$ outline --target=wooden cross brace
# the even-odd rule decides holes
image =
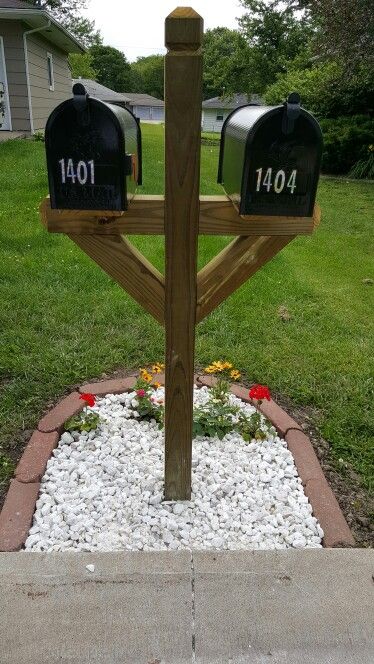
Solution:
[[[135,300],[163,326],[165,322],[165,278],[133,245],[125,236],[130,235],[164,235],[164,196],[140,196],[134,198],[127,212],[70,210],[51,209],[48,197],[43,201],[40,208],[41,219],[47,230],[53,233],[65,233]],[[197,273],[196,308],[196,324],[201,321],[298,235],[311,235],[320,221],[320,208],[316,204],[313,217],[287,217],[239,216],[231,201],[225,196],[200,196],[199,235],[209,235],[236,236],[234,240]]]

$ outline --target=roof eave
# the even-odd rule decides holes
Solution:
[[[48,27],[49,23],[60,33],[64,36],[64,39],[54,39],[49,36],[46,38],[67,53],[85,53],[87,50],[77,39],[47,12],[45,10],[37,9],[24,9],[0,8],[0,19],[2,18],[7,20],[11,19],[23,21],[29,24],[31,28]],[[40,19],[46,19],[41,22]]]

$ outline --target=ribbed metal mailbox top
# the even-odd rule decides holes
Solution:
[[[312,216],[318,182],[322,149],[322,135],[318,123],[312,115],[300,107],[298,95],[294,93],[284,105],[275,107],[251,105],[234,110],[225,121],[222,131],[218,179],[242,215],[291,216]]]
[[[128,109],[106,103],[86,95],[82,85],[78,84],[74,87],[75,97],[60,104],[52,113],[47,122],[45,135],[47,163],[51,204],[51,208],[69,209],[126,210],[130,199],[134,196],[137,185],[141,184],[142,172],[141,139],[140,129],[137,119]]]

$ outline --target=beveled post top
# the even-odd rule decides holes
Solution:
[[[196,51],[201,47],[203,36],[203,19],[192,7],[178,7],[165,19],[165,45],[169,50],[178,51]]]

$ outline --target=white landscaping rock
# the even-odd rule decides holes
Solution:
[[[96,431],[83,434],[65,432],[47,465],[43,479],[32,526],[25,545],[26,551],[106,551],[121,550],[138,551],[192,549],[215,550],[309,548],[321,547],[322,529],[314,517],[293,460],[285,441],[270,433],[265,441],[247,443],[236,433],[229,433],[223,440],[198,437],[193,442],[192,497],[190,502],[163,502],[164,437],[156,422],[141,422],[130,406],[136,400],[133,392],[99,398],[92,410],[100,415],[102,422]],[[208,400],[209,388],[195,389],[195,404],[203,404]],[[232,395],[230,400],[248,414],[254,413],[254,408]],[[156,399],[164,396],[163,387],[155,393]],[[92,573],[95,566],[87,564],[86,569]]]

